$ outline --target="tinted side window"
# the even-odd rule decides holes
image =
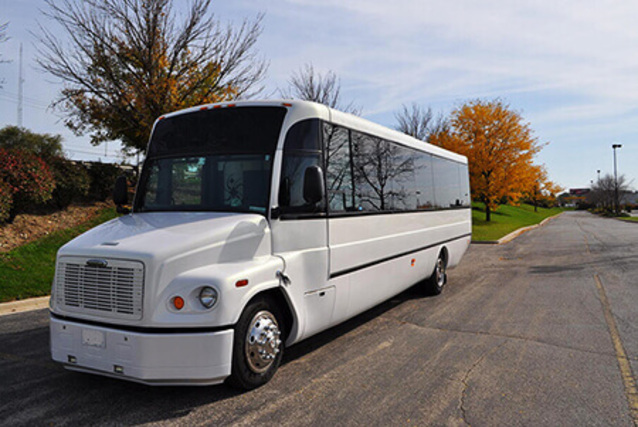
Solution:
[[[400,211],[416,209],[417,201],[415,183],[416,151],[382,139],[352,131],[353,165],[355,189],[355,200],[358,210],[367,211]]]
[[[388,142],[388,163],[386,167],[386,171],[389,189],[387,193],[389,197],[389,208],[394,211],[407,211],[416,210],[417,206],[416,169],[418,156],[417,151],[395,144]]]
[[[433,181],[433,177],[432,156],[426,153],[419,153],[415,161],[415,172],[417,191],[417,198],[416,209],[421,210],[430,210],[435,208]]]
[[[433,161],[433,166],[435,189],[435,201],[438,208],[451,208],[461,206],[460,196],[459,173],[457,163],[440,158],[434,156]]]
[[[459,198],[461,202],[461,206],[466,207],[471,207],[470,198],[470,185],[468,171],[468,166],[464,164],[458,164],[459,178],[459,192],[460,190]]]
[[[357,132],[352,131],[352,156],[355,190],[355,198],[356,210],[361,211],[382,211],[386,209],[389,189],[387,180],[382,169],[386,163],[383,159],[387,157],[387,144],[381,139]]]
[[[312,119],[310,120],[305,120],[295,124],[289,130],[286,136],[284,149],[289,152],[299,150],[304,151],[321,152],[320,141],[321,124],[319,120]]]
[[[353,211],[355,202],[354,195],[349,131],[345,128],[328,124],[324,124],[324,131],[323,135],[324,139],[326,158],[326,178],[328,198],[328,205],[331,212],[338,212]]]
[[[287,133],[284,145],[284,152],[279,193],[279,204],[282,213],[317,213],[323,210],[324,202],[314,205],[308,204],[303,197],[303,184],[306,169],[311,166],[321,166],[322,160],[320,138],[320,122],[316,118],[296,123]]]

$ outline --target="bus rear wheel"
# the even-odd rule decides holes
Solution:
[[[425,282],[425,290],[427,294],[432,295],[439,295],[442,291],[444,286],[447,281],[447,262],[444,251],[441,251],[438,256],[433,273],[431,275]]]
[[[262,299],[250,303],[243,312],[235,328],[234,337],[231,375],[226,382],[233,387],[245,390],[250,390],[258,387],[266,383],[273,377],[281,362],[284,348],[282,332],[284,330],[283,317],[280,311],[270,300]]]

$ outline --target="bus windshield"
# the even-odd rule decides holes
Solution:
[[[153,132],[136,197],[135,208],[136,212],[161,211],[221,211],[267,213],[273,158],[286,109],[279,107],[234,107],[205,110],[173,116],[159,121]]]

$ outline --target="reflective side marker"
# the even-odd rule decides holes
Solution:
[[[69,355],[68,356],[68,362],[74,364],[78,363],[77,362],[77,360],[75,356]]]
[[[244,279],[236,282],[236,287],[242,287],[247,286],[249,282],[248,279]]]
[[[124,372],[123,367],[115,364],[113,369],[115,373],[119,374],[123,374]]]
[[[414,267],[415,265],[416,260],[414,259],[412,259],[411,262],[411,266]]]

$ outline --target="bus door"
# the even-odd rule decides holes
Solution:
[[[308,176],[320,170],[323,175],[323,155],[321,147],[321,122],[317,119],[302,120],[292,126],[287,133],[284,145],[279,183],[278,206],[271,213],[271,223],[273,247],[273,253],[285,259],[285,275],[290,282],[287,287],[288,294],[295,299],[295,305],[302,308],[298,313],[301,330],[297,332],[304,337],[310,335],[331,325],[336,296],[335,289],[327,284],[328,272],[328,248],[327,225],[325,197],[318,201],[312,201],[307,188],[304,192],[304,181],[313,178]]]

